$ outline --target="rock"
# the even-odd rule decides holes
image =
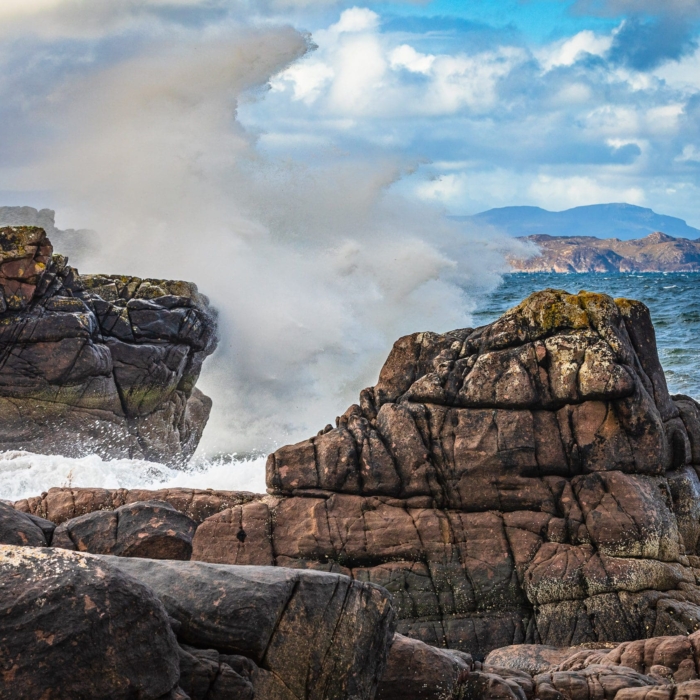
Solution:
[[[47,538],[47,533],[41,525],[42,519],[19,512],[7,504],[0,502],[0,544],[43,547],[49,543],[51,537]],[[48,533],[53,532],[49,526]]]
[[[113,511],[99,511],[68,520],[57,527],[53,537],[53,546],[98,554],[159,559],[189,560],[192,552],[192,540],[197,524],[187,516],[166,503],[157,501],[145,501],[122,506]]]
[[[147,587],[111,566],[106,560],[60,550],[1,545],[0,550],[0,678],[0,698],[10,700],[21,698],[42,698],[46,700],[66,700],[71,697],[111,700],[138,698],[145,700],[170,697],[177,685],[179,674],[178,647],[162,604]]]
[[[370,700],[373,696],[395,628],[394,613],[388,594],[377,586],[353,581],[348,577],[332,574],[267,567],[226,566],[192,562],[161,561],[110,557],[106,561],[148,586],[160,597],[168,612],[179,623],[177,635],[181,643],[202,649],[215,649],[220,655],[247,656],[255,665],[252,681],[256,697],[272,700],[316,698],[326,700],[347,699]]]
[[[79,275],[61,255],[55,255],[43,228],[26,227],[0,227],[0,349],[4,358],[0,368],[0,448],[79,456],[95,452],[107,457],[138,457],[175,464],[186,462],[197,446],[212,403],[194,387],[204,360],[216,346],[215,314],[192,283],[115,276]]]
[[[75,517],[101,510],[113,510],[127,504],[150,500],[166,502],[198,523],[217,513],[239,504],[261,499],[252,493],[181,488],[154,490],[136,489],[68,488],[53,488],[40,496],[22,500],[15,503],[15,508],[23,512],[60,524]]]
[[[507,669],[521,670],[535,675],[550,671],[558,667],[576,652],[572,649],[533,644],[522,644],[499,648],[489,653],[484,661],[485,665]]]
[[[253,700],[255,696],[253,687],[250,677],[255,666],[244,657],[236,657],[222,656],[215,650],[203,650],[183,645],[180,649],[180,686],[187,694],[191,700],[228,700],[232,698],[236,700]],[[246,669],[248,673],[237,673],[225,659],[235,659],[239,662],[232,662],[238,667],[249,664],[253,668]]]
[[[465,685],[473,666],[471,657],[461,652],[439,649],[397,634],[394,638],[388,657],[387,666],[378,687],[376,700],[441,700],[445,698],[457,698]]]
[[[196,538],[195,555],[213,561],[240,549],[215,543],[231,542],[247,517],[246,541],[256,542],[256,555],[278,565],[342,570],[359,579],[380,583],[395,595],[402,635],[479,654],[514,643],[541,643],[560,647],[692,632],[700,626],[700,592],[690,559],[700,554],[700,483],[696,473],[700,466],[700,411],[692,399],[669,397],[648,311],[641,303],[585,292],[573,295],[555,289],[538,292],[488,326],[445,333],[419,333],[397,340],[375,386],[361,392],[360,401],[338,419],[337,426],[301,443],[278,449],[267,461],[268,488],[279,501],[267,503],[269,518],[243,504],[237,512],[205,521]]]

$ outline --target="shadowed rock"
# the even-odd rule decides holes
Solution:
[[[162,604],[147,587],[101,560],[59,550],[1,545],[0,551],[0,698],[11,700],[22,698],[61,700],[69,698],[90,698],[96,700],[152,700],[168,697],[178,682],[178,648]]]
[[[179,623],[177,635],[181,642],[198,648],[213,649],[224,655],[245,655],[256,665],[252,679],[256,697],[268,700],[340,700],[344,698],[371,699],[382,671],[395,626],[393,609],[388,594],[377,586],[355,582],[345,576],[262,567],[232,567],[193,562],[173,562],[109,557],[110,564],[150,587],[162,600],[170,616]]]

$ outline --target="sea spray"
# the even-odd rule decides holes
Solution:
[[[175,470],[164,465],[137,459],[126,459],[105,460],[94,454],[81,458],[69,458],[53,455],[42,455],[21,451],[0,452],[0,499],[11,501],[38,495],[52,487],[138,488],[155,489],[180,487],[240,491],[265,492],[265,455],[245,456],[230,455],[211,458],[197,457],[185,470]]]

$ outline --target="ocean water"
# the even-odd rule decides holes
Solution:
[[[700,274],[514,274],[505,276],[501,284],[484,302],[474,315],[473,326],[489,323],[533,292],[549,287],[575,292],[583,289],[641,300],[649,307],[656,330],[660,358],[672,393],[684,393],[700,399]],[[265,455],[243,456],[231,455],[214,459],[198,458],[184,471],[145,461],[124,459],[106,461],[95,455],[75,459],[16,452],[0,453],[0,499],[15,500],[39,494],[52,486],[85,486],[109,488],[151,488],[182,487],[265,492],[264,473]]]
[[[483,325],[491,322],[535,291],[547,288],[563,289],[573,293],[583,290],[605,293],[615,298],[622,297],[639,300],[649,307],[656,332],[659,355],[671,393],[682,393],[700,400],[700,273],[659,273],[625,274],[592,273],[570,274],[540,273],[530,274],[518,273],[505,276],[502,282],[474,316],[474,326]]]

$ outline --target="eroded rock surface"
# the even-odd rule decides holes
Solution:
[[[26,699],[62,700],[70,698],[93,698],[97,700],[154,700],[168,697],[177,685],[179,674],[178,647],[164,608],[152,591],[131,577],[126,576],[105,561],[51,549],[1,545],[0,550],[0,698],[9,700]]]
[[[0,450],[18,449],[75,456],[96,452],[109,457],[140,457],[171,463],[185,463],[197,446],[212,404],[195,386],[203,361],[216,347],[215,316],[206,299],[191,283],[118,276],[79,275],[63,256],[55,255],[43,229],[32,227],[6,227],[0,231]]]

